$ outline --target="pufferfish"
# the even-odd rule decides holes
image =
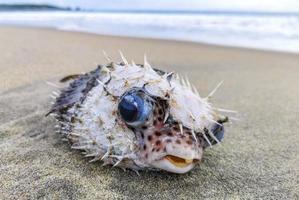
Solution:
[[[94,70],[86,74],[68,76],[61,80],[62,82],[71,81],[66,88],[60,89],[59,93],[54,92],[56,96],[49,114],[53,114],[59,123],[56,127],[61,134],[69,141],[72,149],[82,150],[86,157],[91,157],[93,161],[103,160],[104,165],[108,164],[125,169],[131,169],[137,172],[144,169],[155,170],[164,170],[174,173],[185,173],[193,169],[195,165],[202,162],[203,150],[207,147],[223,141],[224,133],[223,123],[229,120],[219,114],[220,110],[213,108],[209,100],[210,95],[206,98],[202,98],[188,80],[180,77],[172,72],[168,73],[151,66],[147,61],[145,56],[144,64],[129,63],[121,52],[122,62],[110,62],[104,65],[100,65]]]

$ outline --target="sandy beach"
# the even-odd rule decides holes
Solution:
[[[298,132],[299,104],[299,54],[286,53],[215,46],[194,43],[106,36],[74,32],[68,32],[45,29],[28,28],[0,27],[0,185],[0,199],[171,199],[299,199],[299,136]],[[101,167],[101,162],[90,163],[77,151],[71,150],[68,144],[62,141],[59,135],[54,131],[55,121],[50,117],[44,117],[50,107],[50,94],[53,89],[46,82],[57,82],[60,78],[70,74],[85,72],[95,68],[97,64],[106,63],[102,50],[106,51],[114,60],[119,61],[118,49],[122,51],[128,59],[141,63],[146,52],[149,62],[153,65],[168,71],[175,71],[188,76],[197,87],[202,96],[207,95],[221,80],[225,81],[214,97],[215,106],[239,111],[235,121],[226,129],[226,137],[223,143],[207,150],[204,155],[204,162],[186,175],[178,175],[162,172],[141,172],[139,177],[132,171],[125,172],[117,168]]]

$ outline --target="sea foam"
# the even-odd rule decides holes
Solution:
[[[199,42],[204,43],[253,48],[295,52],[299,52],[299,15],[293,14],[257,14],[215,13],[211,12],[207,13],[138,13],[94,12],[49,11],[28,11],[26,12],[0,12],[0,24],[45,27],[50,27],[65,30],[89,32],[101,34],[124,36],[152,38],[168,39]]]

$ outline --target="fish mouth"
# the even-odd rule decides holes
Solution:
[[[196,163],[200,161],[200,159],[192,158],[185,158],[177,156],[171,155],[166,155],[160,159],[152,162],[151,165],[152,166],[156,168],[164,170],[169,172],[181,174],[186,173],[192,169],[193,169],[196,164]]]
[[[168,161],[172,164],[176,166],[176,167],[183,168],[196,163],[200,161],[197,159],[188,159],[179,157],[172,155],[167,155],[162,158]]]

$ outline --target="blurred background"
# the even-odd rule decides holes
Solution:
[[[160,1],[142,0],[115,0],[111,1],[97,0],[86,0],[82,1],[76,0],[0,0],[0,25],[13,25],[24,26],[47,27],[65,30],[89,32],[110,35],[168,39],[180,40],[222,45],[274,50],[292,52],[299,52],[299,0],[253,0],[249,1],[227,0],[218,1],[214,0],[164,0]]]

